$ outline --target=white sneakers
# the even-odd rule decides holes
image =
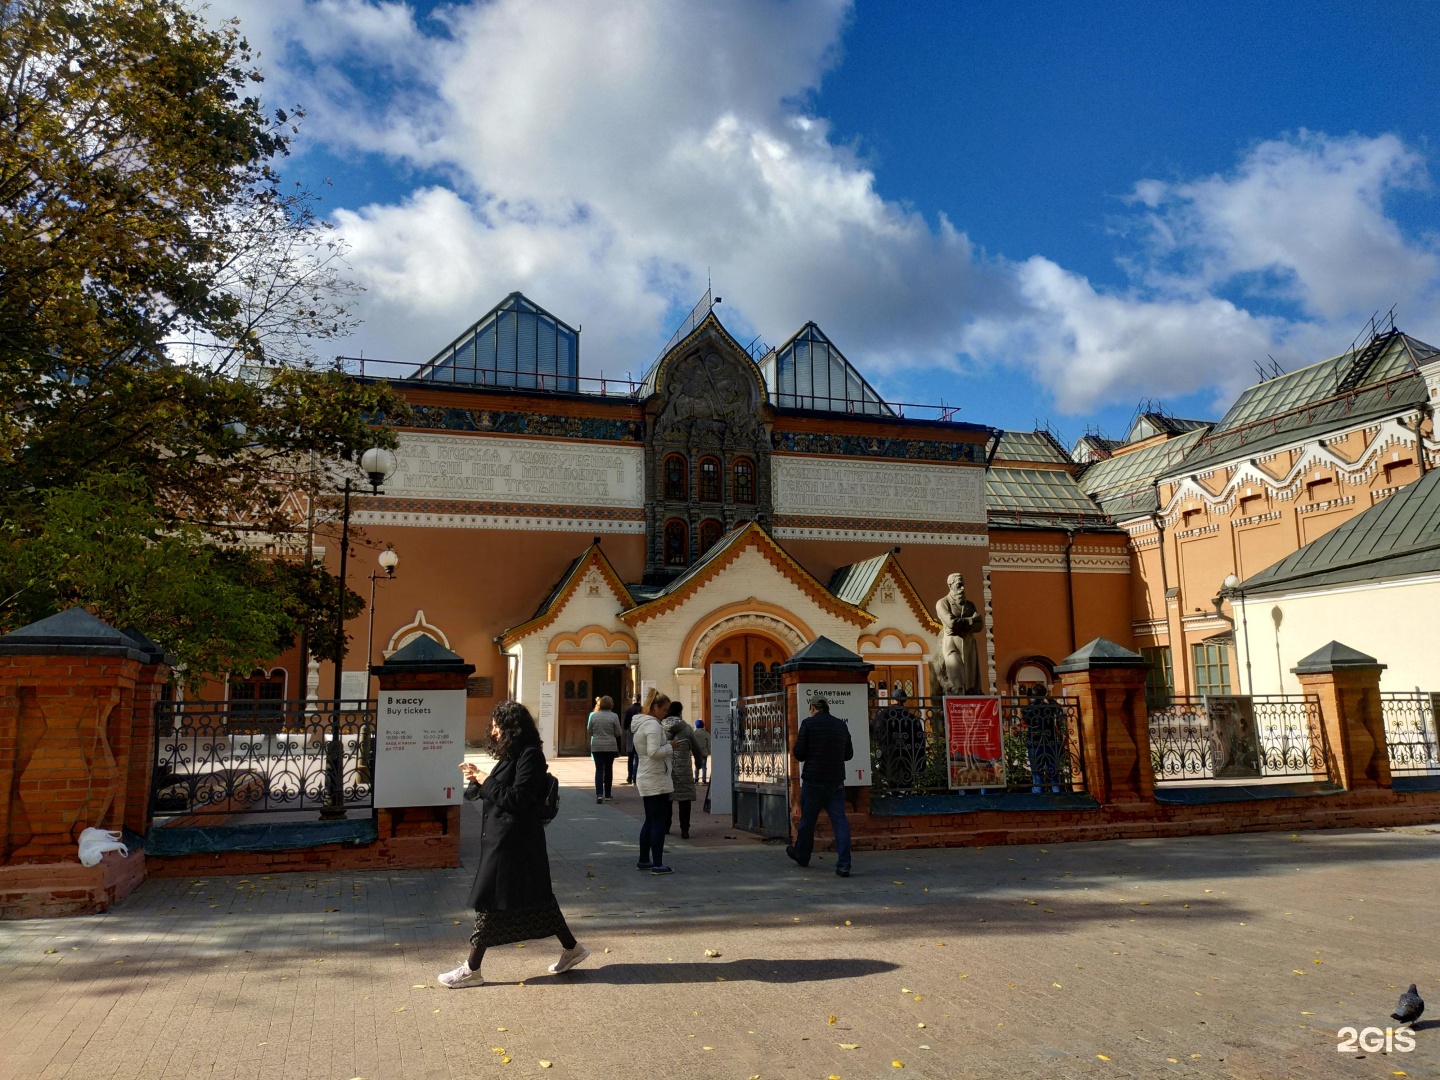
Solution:
[[[460,966],[450,971],[438,975],[437,980],[443,985],[452,989],[456,989],[484,985],[484,979],[478,971],[472,971],[469,967],[467,962],[463,962]]]
[[[575,947],[563,950],[559,959],[548,968],[549,972],[553,974],[560,974],[568,971],[582,962],[590,955],[587,949],[578,943]]]

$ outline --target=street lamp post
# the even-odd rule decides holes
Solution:
[[[368,618],[366,658],[367,668],[373,659],[373,638],[374,612],[376,597],[376,586],[379,579],[393,580],[399,558],[392,546],[387,544],[387,548],[378,555],[379,571],[372,571],[369,576],[371,584]]]
[[[336,620],[334,691],[334,708],[326,757],[326,790],[323,817],[343,817],[345,812],[343,785],[343,752],[341,740],[343,701],[343,666],[346,654],[344,609],[347,586],[350,502],[353,481],[346,477],[342,490],[343,495]],[[394,453],[386,448],[375,446],[362,453],[360,465],[370,484],[372,496],[382,494],[380,487],[395,471],[398,463]]]

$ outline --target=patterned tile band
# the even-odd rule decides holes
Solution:
[[[632,443],[640,443],[643,438],[643,421],[567,416],[416,405],[412,407],[412,415],[405,427],[447,431],[480,432]],[[379,417],[376,422],[385,423],[384,417]]]
[[[985,446],[979,443],[934,441],[828,434],[774,431],[771,436],[773,449],[782,452],[823,454],[841,456],[919,460],[983,462],[985,458]]]

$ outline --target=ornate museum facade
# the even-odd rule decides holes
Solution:
[[[958,573],[979,620],[971,637],[982,694],[1053,684],[1056,662],[1098,636],[1147,653],[1156,692],[1244,691],[1232,605],[1247,579],[1397,490],[1437,461],[1428,412],[1436,351],[1397,332],[1378,333],[1343,355],[1253,387],[1216,424],[1142,413],[1124,442],[1088,437],[1069,452],[1047,432],[1009,432],[957,419],[953,410],[887,404],[814,323],[756,358],[727,332],[706,298],[637,385],[580,378],[578,330],[514,293],[423,366],[365,365],[356,378],[387,378],[412,406],[384,493],[353,500],[352,589],[375,575],[376,607],[352,623],[347,696],[365,689],[365,640],[373,663],[425,633],[477,666],[469,688],[469,736],[480,737],[493,704],[509,694],[536,706],[547,683],[556,689],[548,751],[585,753],[584,721],[596,694],[625,700],[651,682],[703,718],[710,665],[739,663],[745,694],[773,688],[780,663],[822,634],[870,661],[872,696],[926,695],[940,687],[948,579]],[[293,655],[215,692],[242,696],[329,697],[334,673]],[[333,569],[337,544],[332,525],[319,527],[313,542]],[[393,581],[379,573],[376,556],[389,545],[401,558]]]

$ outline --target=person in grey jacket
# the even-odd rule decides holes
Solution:
[[[682,839],[688,839],[691,821],[691,810],[696,797],[697,788],[693,767],[698,748],[695,738],[695,732],[683,717],[683,703],[672,700],[662,726],[665,736],[671,740],[675,750],[672,762],[672,776],[673,790],[670,796],[672,809],[678,808],[678,812]],[[670,833],[671,823],[667,816],[666,835]]]
[[[614,711],[613,701],[608,695],[595,698],[595,710],[588,716],[587,725],[591,753],[595,766],[595,788],[597,805],[612,798],[614,762],[620,750],[623,738],[620,719]]]

